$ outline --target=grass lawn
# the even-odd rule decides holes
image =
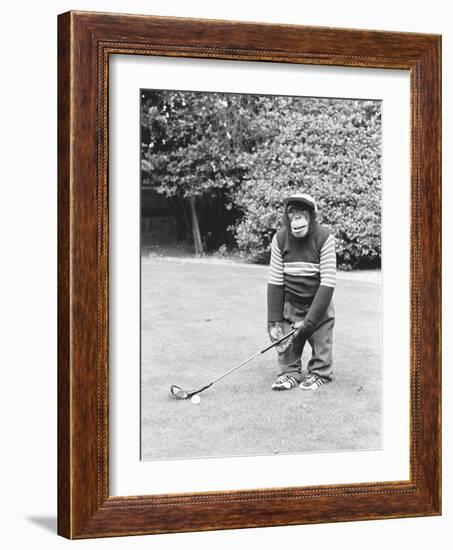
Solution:
[[[151,257],[142,260],[142,458],[149,459],[255,455],[259,454],[361,450],[380,449],[382,440],[381,421],[381,285],[340,273],[334,297],[336,320],[334,335],[335,380],[314,392],[305,392],[298,388],[285,392],[273,392],[270,387],[278,372],[275,349],[269,351],[202,393],[200,406],[172,398],[169,392],[170,384],[176,384],[185,389],[199,388],[268,344],[266,325],[266,292],[267,268],[262,266]],[[307,343],[303,364],[311,351]]]

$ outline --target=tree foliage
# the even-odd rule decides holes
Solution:
[[[328,226],[336,237],[339,262],[346,267],[376,262],[380,257],[381,137],[380,103],[376,101],[186,92],[160,92],[146,92],[142,105],[142,178],[164,196],[198,200],[198,205],[217,197],[234,216],[229,218],[229,229],[238,247],[246,256],[255,261],[268,261],[271,236],[280,224],[284,197],[296,190],[311,193],[318,201],[320,221]]]
[[[277,98],[276,110],[287,115],[282,117],[278,134],[271,137],[268,143],[253,154],[243,153],[241,162],[248,167],[246,176],[234,199],[245,213],[236,228],[236,237],[239,246],[256,261],[268,260],[270,239],[280,222],[284,197],[296,191],[307,192],[315,197],[318,204],[320,221],[330,228],[337,240],[337,254],[341,265],[353,267],[361,263],[371,263],[380,258],[381,136],[380,104],[376,102],[305,98]]]
[[[193,92],[159,92],[147,93],[146,99],[142,104],[142,156],[141,167],[144,176],[157,191],[168,197],[179,196],[185,198],[202,198],[217,190],[229,190],[241,179],[242,172],[235,159],[239,154],[250,151],[253,143],[259,138],[254,131],[254,112],[249,107],[252,97],[212,93],[204,94]]]

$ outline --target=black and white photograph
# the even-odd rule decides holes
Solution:
[[[141,89],[141,114],[141,460],[154,460],[376,450],[382,447],[381,143],[381,100],[336,98]]]

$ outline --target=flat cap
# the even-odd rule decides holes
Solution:
[[[317,208],[316,202],[314,198],[308,194],[304,193],[295,193],[285,199],[285,207],[290,203],[298,203],[303,204],[316,212]]]

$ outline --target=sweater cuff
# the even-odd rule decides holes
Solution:
[[[284,294],[284,285],[275,285],[269,283],[267,287],[268,320],[268,322],[278,322],[283,320]]]
[[[308,320],[307,317],[304,320],[304,331],[303,329],[304,336],[309,337],[314,333],[316,329],[316,325],[309,319]]]

